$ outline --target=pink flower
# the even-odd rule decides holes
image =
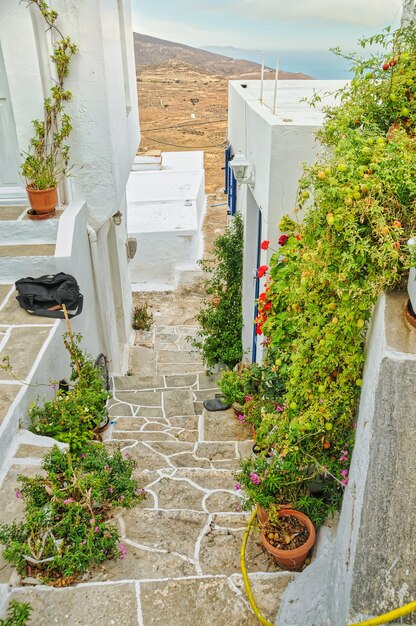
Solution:
[[[244,423],[246,416],[245,414],[241,414],[237,416],[237,418],[240,423]]]
[[[253,399],[252,398],[250,395],[246,395],[245,398],[245,402],[249,402]]]
[[[87,543],[86,540],[84,540],[80,543],[83,545],[85,545]]]
[[[123,496],[122,494],[119,498],[119,501],[123,501],[125,498],[124,494]]]
[[[68,498],[64,500],[63,503],[63,504],[68,505],[66,504],[70,504],[75,501],[71,498]]]
[[[349,480],[350,479],[346,478],[342,480],[341,483],[345,488],[348,484],[349,482]]]
[[[238,483],[234,485],[234,489],[237,491],[240,491],[241,489],[242,488],[240,483]]]
[[[98,533],[99,531],[100,530],[98,526],[95,526],[94,531],[94,533]]]
[[[277,411],[279,412],[283,412],[283,408],[279,405],[277,407]]]
[[[348,459],[348,451],[346,450],[342,450],[341,452],[341,456],[339,460],[342,461],[347,461]]]
[[[256,485],[260,484],[261,480],[260,476],[256,473],[252,472],[249,476],[251,482]]]
[[[341,471],[340,473],[345,479],[348,475],[348,470],[346,469],[342,470]]]
[[[19,498],[17,499],[21,498],[21,491],[17,489],[16,488],[15,494],[16,498]]]
[[[278,244],[281,246],[282,246],[288,241],[289,237],[286,235],[281,235],[278,240]]]
[[[114,489],[111,487],[109,487],[109,492],[112,493],[113,493]]]
[[[119,558],[122,560],[124,559],[127,553],[127,550],[125,546],[121,544],[118,545],[120,552]]]
[[[86,456],[86,454],[84,453],[83,454],[82,452],[81,457],[83,460]]]

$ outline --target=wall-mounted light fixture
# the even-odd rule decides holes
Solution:
[[[249,175],[248,175],[250,164],[245,155],[243,155],[241,149],[238,152],[230,162],[230,166],[232,169],[237,183],[242,184],[247,184],[253,186],[255,181],[254,176],[254,172],[253,168]]]
[[[122,221],[122,213],[119,211],[117,211],[112,217],[114,224],[117,226],[121,225]]]

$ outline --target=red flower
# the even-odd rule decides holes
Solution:
[[[263,265],[259,267],[257,271],[257,276],[258,278],[262,278],[266,273],[268,271],[268,267],[267,265]]]
[[[286,235],[281,235],[278,240],[278,244],[281,246],[282,246],[288,241],[289,237]]]
[[[262,302],[266,300],[267,298],[266,293],[264,292],[260,294],[258,299],[260,303],[261,302]]]
[[[264,240],[261,244],[261,246],[260,246],[262,250],[267,250],[269,246],[270,242],[269,240]]]
[[[300,234],[296,234],[296,238],[299,242],[301,239],[301,238]]]
[[[256,327],[256,333],[257,335],[261,335],[262,333],[262,327],[259,323]]]
[[[272,303],[271,302],[267,302],[263,307],[262,311],[269,311],[271,309],[272,305]]]

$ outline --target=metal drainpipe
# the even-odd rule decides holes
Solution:
[[[90,246],[95,292],[98,305],[98,312],[100,316],[100,320],[104,319],[102,312],[105,308],[105,304],[103,300],[103,295],[107,289],[102,278],[102,274],[100,271],[100,265],[98,252],[97,239],[98,241],[97,233],[93,227],[87,222],[87,229]],[[110,347],[108,343],[108,336],[101,323],[101,334],[103,341],[105,354],[108,359],[110,359],[111,355]]]

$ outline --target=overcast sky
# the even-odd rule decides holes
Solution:
[[[133,0],[134,31],[194,46],[218,45],[252,49],[320,50],[339,45],[345,49],[351,49],[358,37],[379,32],[388,25],[398,26],[401,12],[401,0]]]

